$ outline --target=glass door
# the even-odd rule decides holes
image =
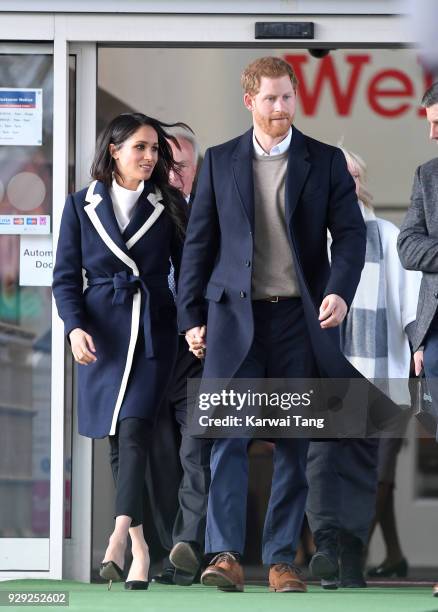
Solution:
[[[49,570],[51,438],[51,319],[52,233],[53,93],[53,55],[51,47],[17,45],[0,47],[0,573],[7,572]]]

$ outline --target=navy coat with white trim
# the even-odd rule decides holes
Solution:
[[[176,356],[177,344],[176,313],[173,297],[168,287],[169,261],[171,257],[177,277],[179,271],[182,245],[174,224],[163,205],[161,192],[148,182],[138,201],[129,224],[122,234],[116,220],[110,195],[103,183],[95,180],[88,188],[68,196],[63,213],[53,278],[53,290],[59,314],[64,321],[66,336],[75,328],[81,328],[92,336],[95,343],[97,362],[87,365],[78,365],[78,415],[79,433],[94,438],[114,435],[118,420],[128,417],[139,417],[153,421],[167,386]],[[83,268],[87,279],[88,287],[83,291]]]
[[[249,352],[254,336],[254,327],[251,300],[251,278],[254,238],[253,142],[251,129],[240,137],[207,150],[198,181],[184,248],[178,294],[178,318],[181,331],[207,323],[207,347],[203,377],[230,379],[235,373]],[[285,202],[288,234],[310,337],[321,376],[344,377],[358,377],[358,373],[343,356],[339,347],[338,329],[322,330],[318,321],[319,307],[325,295],[334,294],[341,296],[349,306],[353,299],[364,263],[366,243],[366,230],[357,201],[354,183],[347,169],[343,153],[338,149],[306,136],[294,127],[288,157]],[[327,228],[333,236],[331,268],[327,257]]]

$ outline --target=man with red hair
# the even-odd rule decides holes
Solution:
[[[363,265],[365,252],[365,228],[357,203],[354,185],[341,150],[307,137],[292,125],[295,111],[297,81],[290,65],[279,57],[264,57],[250,64],[242,74],[243,102],[251,114],[253,126],[243,135],[207,150],[201,171],[186,238],[179,284],[179,326],[194,353],[205,358],[204,379],[261,378],[309,378],[320,376],[350,377],[357,374],[341,354],[336,327],[341,323],[353,298]],[[211,456],[211,482],[207,515],[206,552],[215,556],[201,577],[202,584],[215,586],[226,591],[243,591],[244,581],[241,559],[244,550],[248,469],[247,448],[250,438],[215,439]],[[308,441],[302,438],[276,438],[272,486],[263,535],[263,563],[269,566],[269,589],[278,592],[306,592],[306,586],[293,565],[306,502],[307,484],[305,472]],[[326,244],[328,228],[333,238],[331,268],[328,261]]]

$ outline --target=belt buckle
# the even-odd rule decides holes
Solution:
[[[273,296],[268,298],[268,301],[272,303],[278,303],[279,301],[279,296]]]

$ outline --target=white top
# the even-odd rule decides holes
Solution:
[[[264,156],[268,156],[279,155],[285,153],[289,149],[291,141],[292,133],[292,128],[290,127],[288,132],[285,138],[279,143],[272,148],[269,153],[265,152],[256,139],[255,133],[253,130],[253,144],[255,152],[259,155]]]
[[[112,185],[109,191],[113,206],[117,222],[121,232],[123,232],[129,223],[133,213],[136,204],[144,188],[144,181],[140,181],[138,188],[135,191],[127,189],[119,185],[114,176],[113,178]]]

